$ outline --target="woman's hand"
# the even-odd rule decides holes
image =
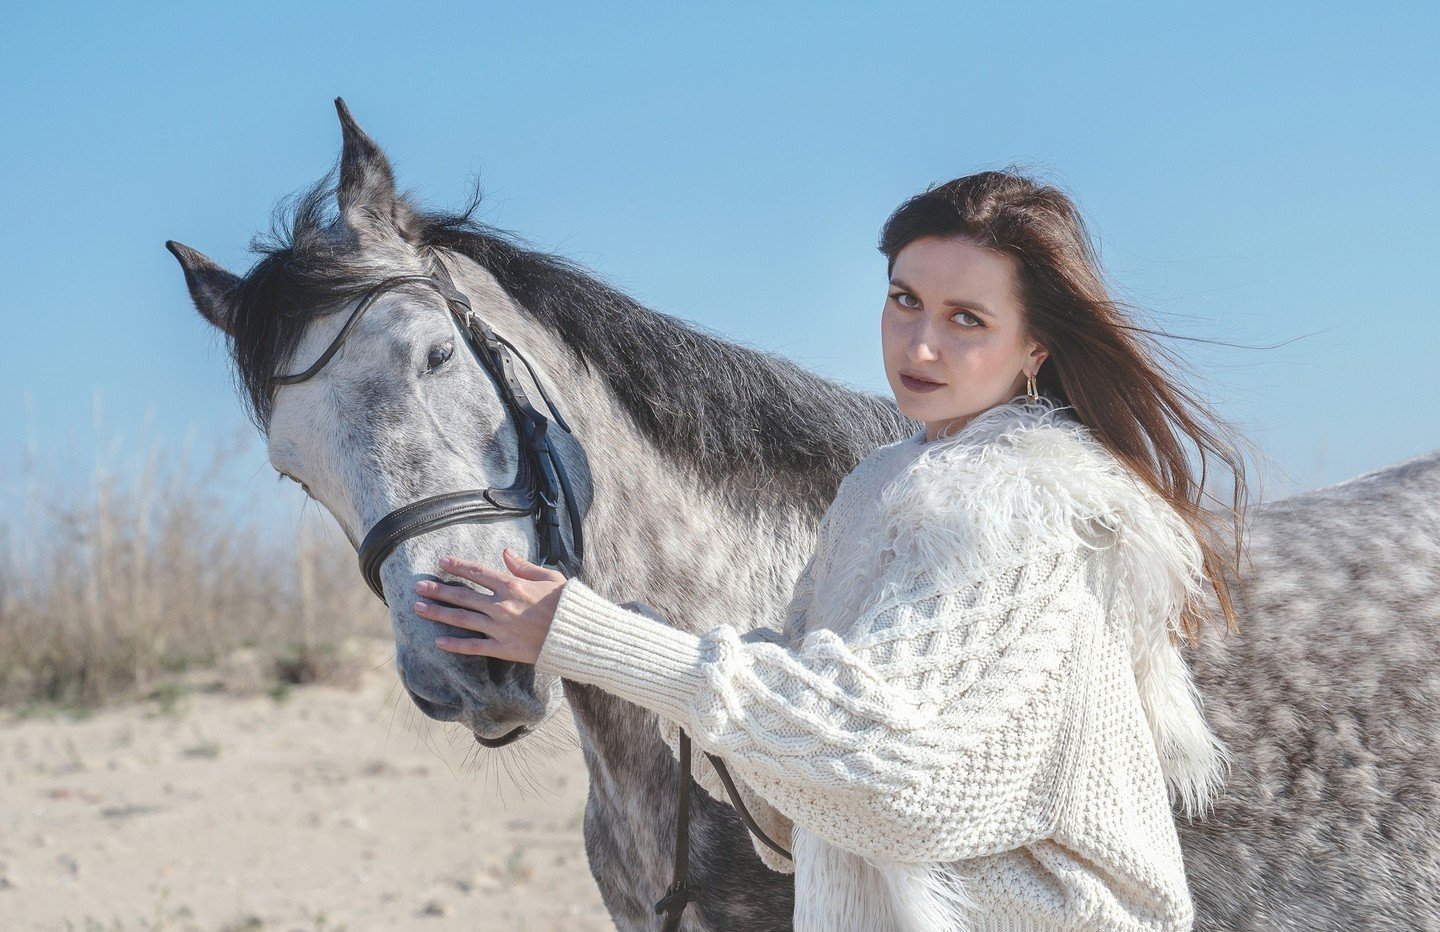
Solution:
[[[566,578],[561,571],[531,563],[505,547],[504,560],[509,573],[449,556],[442,558],[440,568],[446,572],[481,585],[494,594],[484,594],[458,584],[418,581],[414,590],[427,601],[415,602],[415,612],[421,617],[481,634],[485,637],[436,637],[436,646],[458,654],[493,657],[532,665],[537,659],[552,622]]]

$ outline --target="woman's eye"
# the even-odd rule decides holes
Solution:
[[[983,326],[983,323],[977,316],[970,312],[963,311],[951,316],[953,321],[963,317],[968,317],[975,323],[971,324],[966,324],[962,323],[962,326],[969,328]]]
[[[901,307],[912,308],[918,307],[918,301],[913,294],[903,292],[899,292],[891,295],[891,296]]]
[[[453,341],[447,341],[430,349],[427,359],[427,365],[432,370],[443,364],[450,359],[453,352]]]

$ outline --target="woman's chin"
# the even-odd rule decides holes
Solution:
[[[940,421],[945,421],[957,416],[950,406],[935,403],[932,399],[917,400],[913,398],[897,398],[897,404],[902,414],[913,419],[929,423]]]

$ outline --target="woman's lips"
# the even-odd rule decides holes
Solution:
[[[901,373],[900,378],[904,387],[913,392],[924,393],[933,391],[938,389],[944,387],[943,383],[928,382],[915,379]]]

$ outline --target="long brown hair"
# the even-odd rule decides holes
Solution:
[[[1240,446],[1250,446],[1246,439],[1160,364],[1161,358],[1180,369],[1185,364],[1153,338],[1169,334],[1139,326],[1126,313],[1127,304],[1111,297],[1085,222],[1071,198],[1059,188],[1039,182],[1014,169],[976,173],[930,187],[905,201],[885,222],[878,245],[892,269],[897,255],[908,243],[925,236],[960,238],[1018,259],[1023,334],[1049,350],[1036,378],[1039,392],[1073,408],[1075,415],[1124,463],[1160,495],[1187,521],[1203,549],[1205,573],[1216,595],[1228,630],[1238,631],[1229,578],[1238,579],[1246,532],[1244,513],[1250,495]],[[1204,506],[1210,460],[1223,462],[1232,478],[1230,503],[1217,513]],[[1180,623],[1188,641],[1196,644],[1206,613],[1202,605],[1186,604]],[[1188,439],[1200,456],[1198,479],[1183,442]]]

